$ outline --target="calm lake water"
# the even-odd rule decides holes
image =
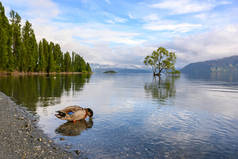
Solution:
[[[86,75],[71,75],[41,76],[5,77],[0,77],[0,90],[9,96],[12,96],[14,100],[39,116],[39,127],[50,137],[67,149],[72,150],[81,150],[80,157],[93,159],[98,158],[106,159],[111,158],[212,158],[238,158],[238,81],[236,77],[230,76],[209,76],[209,78],[201,79],[183,76],[179,77],[171,77],[163,78],[159,81],[153,79],[151,74],[93,74],[91,77]],[[92,120],[80,121],[76,123],[66,122],[58,119],[54,116],[55,111],[70,105],[78,105],[92,108],[95,114]],[[62,136],[65,140],[61,141]]]

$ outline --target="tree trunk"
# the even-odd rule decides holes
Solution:
[[[156,73],[154,70],[153,72],[153,76],[157,76],[160,77],[161,75],[162,69],[158,71],[160,72]]]
[[[160,77],[161,73],[161,72],[157,73],[154,73],[154,76],[156,76]]]

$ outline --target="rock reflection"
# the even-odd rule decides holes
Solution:
[[[168,76],[170,77],[155,79],[150,83],[145,83],[144,88],[146,94],[152,96],[153,99],[156,99],[160,101],[165,101],[165,99],[172,97],[174,97],[176,95],[176,91],[175,82],[179,77],[180,76]]]
[[[83,131],[89,129],[93,127],[93,120],[91,119],[87,120],[89,121],[85,120],[81,120],[74,122],[76,123],[72,122],[67,122],[59,126],[55,131],[55,132],[64,136],[76,136],[80,135]]]

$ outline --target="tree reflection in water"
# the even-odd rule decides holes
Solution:
[[[145,83],[144,88],[145,91],[147,95],[152,96],[152,98],[157,100],[161,102],[163,102],[168,98],[174,97],[176,95],[176,91],[175,82],[179,77],[180,76],[170,76],[163,78],[153,79],[153,81],[149,83]]]
[[[75,123],[73,122],[67,122],[59,126],[55,131],[55,132],[64,136],[75,136],[80,135],[83,131],[93,127],[93,121],[94,120],[90,119],[88,121],[83,119],[83,120],[76,121]]]
[[[20,104],[26,107],[31,111],[35,111],[37,106],[45,106],[54,105],[60,103],[60,97],[65,93],[69,95],[70,91],[74,93],[82,90],[85,84],[89,82],[90,76],[89,74],[84,74],[82,75],[52,75],[48,76],[44,75],[38,76],[9,76],[0,78],[0,90],[8,96],[13,97],[17,104]]]

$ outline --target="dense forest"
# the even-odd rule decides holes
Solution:
[[[25,25],[21,26],[21,19],[20,15],[16,12],[12,10],[10,13],[10,18],[8,19],[5,14],[5,9],[0,1],[0,71],[5,71],[10,72],[14,71],[25,72],[83,72],[91,72],[91,69],[89,63],[86,63],[82,57],[78,54],[72,51],[71,57],[69,52],[63,53],[61,50],[60,45],[52,42],[48,42],[46,39],[42,39],[38,44],[30,22],[26,20]]]

